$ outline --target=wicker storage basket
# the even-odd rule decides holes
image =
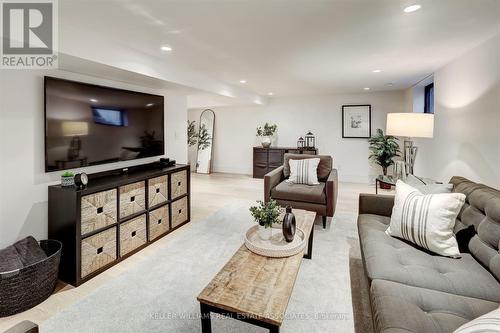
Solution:
[[[55,287],[57,281],[62,243],[56,240],[41,240],[39,244],[48,257],[38,262],[20,269],[8,272],[0,272],[0,317],[12,315],[29,309],[42,302],[51,295]]]

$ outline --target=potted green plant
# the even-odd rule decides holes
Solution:
[[[382,167],[383,175],[386,176],[387,174],[388,167],[394,164],[394,157],[399,156],[400,150],[398,142],[398,138],[388,135],[384,135],[383,130],[381,129],[377,129],[376,133],[368,139],[370,146],[369,148],[371,153],[369,159],[373,161]]]
[[[257,201],[258,205],[250,207],[251,214],[254,219],[259,225],[259,237],[264,240],[269,240],[272,236],[272,225],[275,223],[281,223],[279,217],[282,211],[281,207],[279,205],[276,201],[271,199],[269,202],[265,203],[262,201]]]
[[[187,124],[187,142],[190,147],[195,145],[197,143],[197,139],[198,135],[196,132],[196,128],[195,121],[189,121],[188,119]]]
[[[256,136],[261,138],[261,142],[262,146],[266,148],[270,146],[271,144],[272,138],[275,134],[277,130],[277,126],[278,125],[274,124],[271,125],[266,122],[264,126],[263,127],[261,126],[257,127],[257,131]]]
[[[61,186],[65,187],[74,186],[74,173],[67,171],[61,175]]]

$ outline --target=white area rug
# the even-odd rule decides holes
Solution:
[[[243,201],[225,207],[202,221],[188,224],[175,232],[174,237],[161,245],[156,253],[130,270],[110,281],[85,298],[41,324],[41,333],[106,332],[200,332],[199,307],[196,297],[243,243],[243,234],[252,224],[248,209],[252,202]],[[359,256],[355,215],[338,213],[328,228],[323,230],[319,217],[316,222],[312,260],[303,261],[287,311],[287,318],[281,328],[281,332],[354,332],[354,316],[352,307],[349,256]],[[267,332],[267,330],[231,319],[212,319],[212,332]]]

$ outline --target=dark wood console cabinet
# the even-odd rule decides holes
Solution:
[[[253,178],[263,178],[264,175],[282,165],[284,161],[284,153],[304,154],[317,155],[318,152],[317,148],[302,148],[304,149],[281,147],[271,147],[267,148],[259,147],[253,147]]]
[[[109,172],[105,175],[94,179],[90,179],[88,187],[81,189],[57,185],[48,187],[48,228],[49,238],[58,240],[63,243],[59,275],[60,279],[74,286],[78,286],[129,256],[190,221],[190,167],[186,165],[178,165],[164,168],[147,165],[142,168],[138,166],[126,173],[117,173]]]

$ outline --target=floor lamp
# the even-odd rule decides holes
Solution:
[[[406,166],[406,170],[408,174],[413,174],[413,169],[418,149],[410,138],[433,138],[434,120],[434,115],[425,113],[389,113],[387,115],[386,134],[388,135],[404,137],[403,156]]]

